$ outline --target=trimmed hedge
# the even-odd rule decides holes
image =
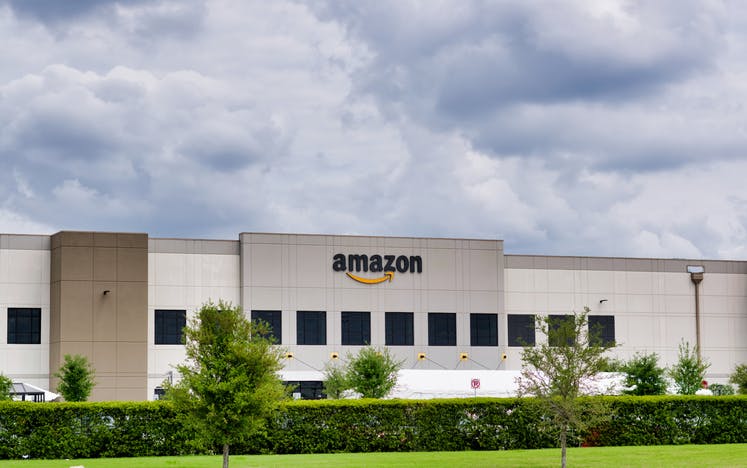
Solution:
[[[428,451],[495,450],[513,448],[551,447],[555,445],[556,437],[538,426],[542,415],[539,407],[533,399],[473,399],[407,400],[349,400],[292,402],[285,405],[279,417],[270,424],[261,450],[274,453],[368,452],[385,451]],[[258,446],[244,448],[249,452],[254,452]]]
[[[26,456],[33,458],[84,458],[175,455],[190,453],[188,448],[190,436],[177,420],[171,405],[160,402],[61,403],[0,402],[0,459],[20,458]]]
[[[666,445],[728,443],[747,443],[747,398],[738,396],[662,396],[652,397],[618,397],[612,399],[615,412],[611,422],[604,427],[597,429],[598,445],[614,446],[635,445]]]
[[[334,452],[483,450],[542,448],[557,446],[557,437],[547,424],[549,417],[533,399],[506,399],[470,398],[433,400],[351,400],[286,402],[268,423],[265,430],[250,437],[244,444],[232,446],[232,453],[311,453]],[[19,458],[26,455],[32,458],[79,458],[178,455],[198,452],[191,440],[193,435],[184,429],[170,404],[165,402],[113,403],[63,403],[47,404],[0,402],[0,459]],[[678,396],[630,397],[605,397],[616,411],[610,422],[587,433],[573,435],[570,443],[577,445],[637,445],[727,443],[747,443],[747,396],[724,396],[720,397]]]

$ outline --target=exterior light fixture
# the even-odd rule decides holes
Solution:
[[[426,354],[421,352],[417,354],[417,359],[418,361],[422,361],[426,359]]]
[[[502,361],[505,361],[507,359],[507,355],[506,353],[502,353],[501,358]]]
[[[462,361],[464,361],[468,360],[469,356],[468,353],[460,353],[459,359]]]
[[[337,352],[334,352],[330,353],[330,358],[334,360],[338,359],[339,357],[339,353]]]
[[[288,359],[293,359],[294,355],[292,352],[288,352],[285,354],[285,358]]]
[[[103,295],[108,295],[111,291],[107,289],[108,290],[104,290],[103,292]]]

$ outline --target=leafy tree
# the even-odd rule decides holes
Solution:
[[[8,377],[1,373],[0,374],[0,401],[7,400],[11,400],[10,392],[12,388],[12,380]]]
[[[386,348],[380,349],[369,346],[361,349],[356,356],[348,356],[348,363],[345,369],[345,380],[347,387],[357,392],[364,398],[383,398],[388,395],[396,384],[397,378],[397,373],[404,362],[395,360]]]
[[[644,395],[661,395],[666,393],[667,385],[665,374],[666,370],[658,365],[658,357],[657,353],[645,354],[636,353],[633,357],[623,365],[621,369],[626,375],[624,385],[632,389],[623,391],[627,394],[640,396]]]
[[[729,382],[738,386],[738,390],[740,394],[747,394],[747,364],[741,364],[736,366],[734,373],[730,377]]]
[[[536,329],[546,336],[553,338],[552,342],[555,346],[546,343],[533,347],[525,347],[522,352],[523,363],[520,377],[517,380],[520,396],[532,396],[537,398],[552,416],[552,423],[559,432],[559,438],[561,449],[561,466],[566,467],[567,437],[572,429],[582,430],[601,423],[610,418],[611,411],[610,406],[599,398],[586,399],[582,404],[578,397],[593,394],[597,375],[608,363],[602,354],[615,345],[596,339],[591,347],[587,319],[590,309],[585,307],[583,313],[574,313],[569,319],[551,323],[550,317],[538,316],[535,322]]]
[[[324,373],[324,392],[329,398],[336,399],[342,398],[342,393],[351,388],[347,378],[346,368],[338,365],[326,365]]]
[[[57,387],[57,392],[61,394],[66,401],[75,402],[86,401],[90,395],[95,384],[94,378],[95,374],[87,358],[81,355],[73,355],[65,354],[64,361],[58,372],[53,375],[61,380]]]
[[[696,347],[690,347],[689,343],[683,340],[679,346],[679,351],[678,362],[670,369],[669,374],[674,381],[675,386],[678,394],[693,395],[701,388],[702,382],[705,376],[706,370],[710,367],[710,363],[702,360],[698,357]]]
[[[181,379],[178,383],[167,387],[167,395],[205,443],[221,445],[223,456],[223,467],[228,468],[230,445],[244,439],[262,427],[269,416],[276,408],[281,400],[287,397],[287,392],[277,373],[281,368],[282,350],[273,345],[266,324],[253,322],[247,319],[241,309],[221,300],[218,304],[206,302],[184,330],[187,363],[177,366]]]

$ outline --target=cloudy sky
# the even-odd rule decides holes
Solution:
[[[504,239],[507,253],[747,259],[747,4],[741,1],[601,1],[420,1],[78,0],[0,0],[0,232],[50,234],[60,230],[137,231],[156,237],[236,238],[242,231],[455,237]]]

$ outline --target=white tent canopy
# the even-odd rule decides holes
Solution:
[[[485,370],[430,370],[406,369],[399,371],[397,384],[388,398],[417,399],[480,397],[515,397],[518,389],[516,381],[521,371]],[[621,374],[603,373],[594,385],[595,393],[614,394],[619,394],[622,388],[622,378]],[[321,371],[280,371],[281,377],[284,381],[321,381],[325,378]],[[478,380],[479,388],[472,388],[473,380]]]
[[[44,401],[49,402],[59,397],[59,395],[31,384],[23,382],[13,382],[11,391],[11,395],[14,400],[19,400],[34,401],[33,398],[29,398],[30,395],[43,393],[44,397]]]

